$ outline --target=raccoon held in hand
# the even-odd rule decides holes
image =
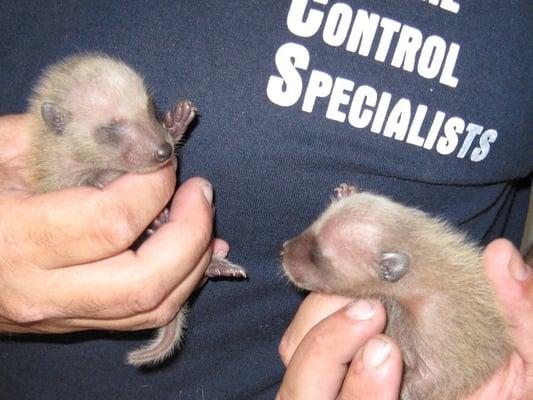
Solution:
[[[401,350],[404,363],[404,375],[401,400],[457,400],[473,392],[508,360],[512,348],[505,319],[497,306],[490,283],[485,276],[481,261],[481,250],[448,224],[421,211],[401,205],[385,197],[357,191],[353,186],[341,185],[336,191],[337,199],[310,227],[297,237],[285,243],[283,249],[283,267],[288,277],[296,286],[308,290],[357,298],[368,297],[380,299],[388,313],[385,333],[395,339]]]
[[[171,161],[176,146],[195,116],[196,108],[188,101],[180,101],[160,119],[157,115],[153,101],[142,79],[131,67],[120,61],[102,54],[86,54],[68,58],[49,67],[44,71],[29,100],[32,151],[29,165],[33,189],[39,192],[54,191],[69,187],[87,185],[101,188],[123,174],[129,172],[140,173],[152,171]],[[133,366],[154,365],[169,357],[181,341],[185,311],[183,306],[171,323],[159,329],[159,333],[148,345],[128,354],[127,362]],[[245,269],[219,257],[213,257],[205,276],[246,277]],[[164,210],[152,226],[152,231],[167,220],[169,210]]]

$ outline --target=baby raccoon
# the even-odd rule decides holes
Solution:
[[[101,188],[123,174],[130,172],[141,173],[155,170],[170,161],[175,148],[195,116],[196,108],[188,101],[180,101],[160,119],[157,115],[153,101],[142,79],[131,67],[120,61],[102,54],[92,53],[71,57],[51,66],[44,71],[29,100],[30,128],[32,151],[29,164],[33,189],[38,192],[54,191],[69,187],[87,185]],[[180,343],[185,319],[185,310],[183,306],[171,323],[159,329],[159,333],[148,345],[128,354],[127,362],[133,366],[154,365],[169,357]],[[245,269],[219,257],[213,257],[205,276],[246,277]],[[164,210],[147,232],[151,232],[168,219],[168,210]]]
[[[385,333],[396,340],[401,350],[404,362],[404,375],[401,400],[457,400],[473,392],[508,360],[512,348],[505,319],[496,304],[493,292],[482,267],[480,249],[468,241],[465,236],[446,223],[421,211],[401,205],[385,197],[359,191],[344,184],[336,189],[336,201],[302,234],[284,244],[282,253],[284,270],[291,281],[297,286],[307,290],[341,295],[354,298],[371,297],[380,299],[387,312],[387,324]]]

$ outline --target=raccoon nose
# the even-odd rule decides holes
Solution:
[[[164,143],[157,149],[155,153],[155,157],[158,161],[162,162],[168,160],[172,154],[173,148],[169,143]]]

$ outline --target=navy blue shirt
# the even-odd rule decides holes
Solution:
[[[0,339],[0,399],[273,399],[284,371],[276,353],[279,340],[302,298],[282,277],[278,253],[281,243],[306,228],[327,205],[333,188],[343,182],[352,183],[450,220],[482,244],[503,236],[518,244],[522,233],[533,163],[532,114],[532,30],[533,10],[530,0],[503,1],[419,0],[377,1],[277,0],[249,1],[182,0],[153,2],[143,1],[42,2],[4,1],[0,15],[0,113],[23,112],[33,83],[41,69],[60,58],[83,50],[98,50],[123,59],[144,75],[161,109],[168,109],[177,99],[192,99],[201,113],[181,153],[180,180],[199,175],[208,178],[215,187],[217,208],[216,233],[231,244],[230,258],[248,268],[250,279],[245,282],[212,282],[193,295],[189,329],[183,348],[171,361],[151,371],[140,371],[123,364],[124,354],[149,338],[151,331],[136,333],[88,332],[54,336],[20,336]]]

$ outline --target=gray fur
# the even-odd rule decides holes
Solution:
[[[388,321],[385,333],[394,338],[400,346],[404,362],[404,377],[401,395],[402,400],[456,400],[470,394],[508,360],[512,348],[505,319],[498,308],[491,286],[484,273],[481,262],[481,250],[448,224],[421,211],[401,205],[382,196],[361,192],[342,184],[336,191],[338,197],[325,212],[302,234],[286,243],[283,250],[283,265],[289,279],[299,287],[304,289],[353,297],[372,297],[380,299],[386,308]],[[316,252],[322,256],[320,264],[314,262]]]
[[[32,150],[30,165],[33,189],[38,192],[48,192],[70,187],[87,185],[101,188],[128,171],[142,173],[154,170],[169,162],[177,144],[195,115],[196,109],[189,101],[178,102],[160,121],[157,117],[152,99],[142,79],[131,67],[120,61],[105,55],[93,53],[68,58],[46,69],[35,87],[29,102]],[[179,345],[182,338],[185,324],[185,307],[181,308],[174,319],[166,326],[159,329],[159,333],[148,345],[130,353],[127,358],[128,363],[135,366],[152,366],[168,358]],[[213,268],[221,276],[246,277],[244,269],[221,258],[214,258],[208,270],[208,276]],[[166,209],[148,231],[148,235],[165,221],[169,213]]]

